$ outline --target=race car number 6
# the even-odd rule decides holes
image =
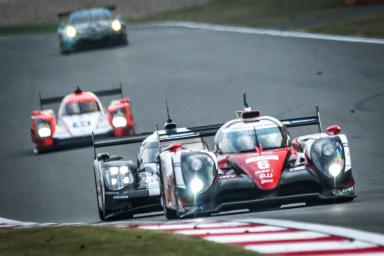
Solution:
[[[270,165],[268,161],[259,161],[258,163],[257,161],[258,168],[261,169],[267,169],[271,166]]]

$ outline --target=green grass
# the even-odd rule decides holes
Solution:
[[[105,255],[156,256],[174,255],[193,256],[218,255],[222,256],[233,255],[256,255],[258,254],[237,247],[213,243],[192,237],[173,234],[133,229],[96,227],[48,227],[42,228],[0,229],[0,255],[8,256],[21,255],[35,256],[54,255],[93,255],[91,256]]]
[[[218,0],[205,6],[186,9],[178,11],[168,12],[158,15],[141,19],[131,20],[134,22],[154,21],[177,20],[204,22],[219,24],[236,25],[262,27],[268,27],[277,25],[281,23],[298,19],[316,16],[335,9],[344,7],[343,0],[323,0],[319,1],[297,0]]]
[[[337,34],[348,35],[365,36],[372,37],[384,37],[384,13],[379,13],[381,14],[361,16],[352,18],[343,19],[343,20],[325,23],[311,26],[304,28],[305,31],[323,33]]]
[[[42,25],[30,25],[18,26],[4,27],[0,27],[0,34],[5,35],[25,34],[38,33],[48,33],[55,32],[57,29],[57,25],[49,24],[46,24]]]

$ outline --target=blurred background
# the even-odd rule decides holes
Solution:
[[[39,32],[50,32],[55,31],[58,22],[57,13],[65,11],[97,6],[110,5],[115,5],[119,14],[123,15],[128,22],[135,23],[170,20],[199,22],[254,27],[263,27],[284,30],[290,30],[323,33],[341,34],[376,37],[382,37],[384,33],[384,0],[321,0],[317,1],[299,0],[175,0],[90,0],[83,1],[71,0],[0,0],[0,33]]]

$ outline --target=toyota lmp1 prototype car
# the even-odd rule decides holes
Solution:
[[[121,85],[120,88],[104,90],[92,92],[82,91],[79,87],[72,93],[66,96],[43,98],[39,95],[40,105],[40,110],[32,111],[32,122],[31,135],[32,141],[35,145],[34,153],[37,153],[70,146],[92,144],[92,132],[95,136],[106,137],[118,137],[132,135],[134,132],[134,121],[131,110],[131,104],[128,97],[124,97]],[[104,108],[98,97],[118,95],[122,98],[112,101],[106,110]],[[52,109],[43,109],[44,105],[55,104],[60,104],[57,117]]]
[[[58,16],[61,20],[58,29],[58,35],[60,50],[61,54],[66,54],[83,47],[95,46],[98,44],[118,44],[125,45],[128,43],[126,27],[125,23],[121,16],[113,16],[111,11],[115,10],[115,6],[110,6],[104,7],[59,13]]]
[[[213,130],[217,130],[214,141],[214,154],[203,149],[190,149],[181,144],[175,144],[160,151],[159,156],[160,189],[165,216],[169,219],[210,214],[226,210],[241,209],[249,209],[253,210],[268,207],[278,207],[284,204],[299,202],[313,204],[323,201],[335,202],[342,201],[351,201],[354,197],[354,181],[352,173],[349,147],[346,136],[340,133],[341,129],[338,125],[329,126],[326,132],[322,132],[319,112],[314,116],[284,120],[279,120],[270,116],[260,115],[259,111],[250,109],[246,103],[244,110],[239,112],[239,118],[227,122],[218,129],[214,127],[204,135],[214,135]],[[320,132],[291,139],[287,128],[308,125],[318,125]]]
[[[175,151],[179,149],[179,145],[183,145],[183,148],[193,150],[200,150],[208,153],[206,145],[196,128],[177,128],[170,118],[164,125],[164,130],[157,130],[154,132],[147,132],[121,139],[98,141],[94,141],[94,172],[99,216],[101,220],[109,220],[119,218],[131,218],[133,214],[137,213],[148,212],[162,209],[160,199],[158,153],[164,150]],[[137,164],[125,159],[121,156],[113,156],[108,153],[96,153],[97,148],[134,143],[141,143],[137,158]]]

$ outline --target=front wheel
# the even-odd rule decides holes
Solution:
[[[178,216],[175,210],[171,210],[165,207],[163,207],[164,211],[164,214],[167,219],[170,220],[178,219]]]

